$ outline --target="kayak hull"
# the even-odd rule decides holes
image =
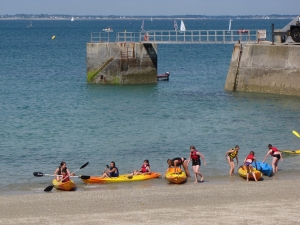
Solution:
[[[294,155],[300,154],[300,150],[290,151],[292,150],[281,150],[282,154],[283,153]]]
[[[245,166],[241,166],[238,170],[239,175],[242,177],[246,179],[247,177],[247,171]],[[256,176],[257,181],[259,181],[262,177],[262,173],[258,170],[254,168],[252,169],[255,171],[253,171]],[[255,180],[252,173],[249,173],[249,180]]]
[[[187,177],[185,172],[183,172],[180,168],[176,168],[176,174],[175,172],[175,168],[169,168],[167,172],[165,178],[166,176],[166,178],[170,183],[179,184],[185,183],[187,181]]]
[[[106,178],[102,178],[99,176],[90,176],[89,179],[85,179],[81,178],[83,182],[87,184],[100,183],[112,183],[127,182],[140,181],[147,180],[155,178],[158,178],[162,175],[156,172],[151,172],[151,174],[142,174],[131,176],[129,175],[131,174],[124,174],[117,177]]]
[[[273,170],[272,166],[266,163],[263,163],[259,161],[255,161],[257,162],[253,162],[252,165],[252,166],[258,170],[264,174],[262,175],[269,176],[269,177],[272,176],[273,172]]]
[[[55,188],[59,190],[69,191],[73,191],[76,190],[76,185],[73,180],[71,180],[66,182],[62,182],[58,181],[55,179],[53,179],[52,183],[54,187]]]

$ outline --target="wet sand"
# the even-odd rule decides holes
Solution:
[[[195,184],[189,182],[182,185],[169,185],[138,189],[99,190],[87,192],[82,191],[72,192],[55,192],[30,195],[0,196],[0,224],[273,224],[299,224],[300,198],[300,180],[268,181],[264,180],[256,183],[252,181],[248,182],[220,183],[211,184],[207,182]]]

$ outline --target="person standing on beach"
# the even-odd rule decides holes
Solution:
[[[247,171],[247,181],[249,181],[249,173],[251,172],[256,182],[257,182],[257,179],[255,173],[254,174],[253,169],[252,162],[254,162],[256,160],[254,154],[255,154],[254,151],[250,151],[249,155],[245,158],[244,163],[245,166]]]
[[[230,167],[229,173],[231,177],[232,174],[233,176],[235,166],[234,165],[234,158],[236,158],[236,162],[238,166],[238,153],[239,149],[240,149],[238,145],[236,145],[235,148],[233,148],[228,151],[227,151],[225,156]]]
[[[200,172],[199,169],[200,171],[201,162],[200,158],[202,158],[204,166],[206,163],[203,154],[202,154],[197,150],[196,149],[194,145],[190,146],[190,156],[188,161],[187,163],[188,165],[190,161],[192,161],[192,165],[194,173],[195,179],[195,183],[198,183],[198,174],[200,177],[200,181],[203,181],[204,177]]]
[[[184,169],[187,176],[188,177],[190,177],[190,172],[189,174],[187,159],[183,157],[175,157],[177,158],[169,159],[168,158],[167,162],[169,166],[165,173],[163,177],[165,177],[166,174],[169,168],[174,167],[176,172],[176,168],[181,166],[182,165]]]
[[[278,170],[278,164],[279,158],[282,162],[283,160],[282,155],[280,151],[274,146],[273,147],[270,143],[268,146],[269,149],[263,161],[262,162],[263,164],[268,156],[269,155],[273,156],[272,165],[273,171],[274,175]]]

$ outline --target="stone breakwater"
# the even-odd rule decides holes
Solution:
[[[255,44],[236,44],[234,47],[225,85],[225,90],[230,91],[256,92],[300,96],[300,45],[285,45],[276,43],[276,46],[266,42],[265,43]]]

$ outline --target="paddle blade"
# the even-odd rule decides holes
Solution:
[[[90,163],[88,162],[86,163],[80,167],[80,169],[84,168]]]
[[[49,186],[43,190],[46,192],[50,192],[53,188],[55,186],[52,185],[50,186]]]
[[[90,179],[90,176],[82,175],[78,176],[82,179]]]
[[[37,177],[41,177],[45,175],[41,172],[34,172],[33,175]]]
[[[298,132],[294,130],[293,131],[292,130],[293,134],[299,138],[300,138],[300,136]]]

